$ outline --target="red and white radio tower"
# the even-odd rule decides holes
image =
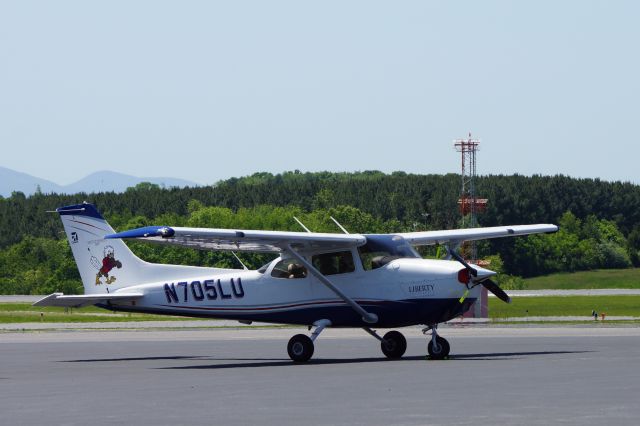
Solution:
[[[454,146],[457,152],[461,152],[461,191],[458,203],[462,217],[462,228],[472,228],[478,226],[477,213],[481,213],[486,209],[487,199],[477,199],[475,191],[476,161],[476,153],[479,149],[480,139],[472,139],[470,132],[468,139],[458,139],[454,140]],[[472,242],[469,247],[470,251],[467,255],[471,261],[477,261],[476,244]]]

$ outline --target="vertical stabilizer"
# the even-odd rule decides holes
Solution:
[[[136,284],[139,267],[145,264],[142,260],[135,256],[122,240],[103,240],[104,236],[115,232],[98,211],[93,204],[84,203],[77,205],[62,207],[56,210],[60,215],[74,257],[78,267],[86,294],[100,294],[112,292],[118,289]]]

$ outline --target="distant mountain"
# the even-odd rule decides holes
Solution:
[[[53,182],[9,169],[8,168],[0,167],[0,194],[4,197],[10,196],[13,191],[19,191],[29,195],[35,193],[39,185],[42,192],[47,193],[54,192],[61,193],[63,187]]]
[[[25,173],[19,172],[0,166],[0,196],[9,197],[13,191],[19,191],[27,195],[33,195],[39,187],[42,193],[56,193],[73,194],[81,192],[91,193],[96,192],[124,192],[126,188],[134,186],[142,182],[150,182],[167,188],[174,187],[199,186],[197,183],[181,179],[166,177],[138,177],[110,171],[101,171],[93,173],[74,183],[67,185],[59,185],[48,180],[35,177]]]
[[[200,186],[194,182],[175,178],[165,177],[137,177],[110,171],[100,171],[91,174],[80,180],[72,184],[63,187],[63,192],[70,194],[82,192],[106,192],[110,191],[117,192],[124,192],[126,188],[134,186],[142,182],[150,182],[167,188],[174,187]]]

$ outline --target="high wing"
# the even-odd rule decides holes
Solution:
[[[287,250],[289,246],[298,251],[313,251],[347,249],[360,246],[366,243],[366,237],[358,234],[342,234],[245,230],[176,227],[156,226],[150,226],[113,234],[106,235],[104,239],[134,239],[157,243],[182,246],[199,249],[244,251],[249,252],[281,252]]]
[[[243,230],[156,226],[150,226],[107,235],[104,239],[134,239],[163,244],[183,246],[198,249],[243,251],[250,252],[283,252],[291,248],[301,252],[327,251],[345,249],[364,245],[367,240],[366,235],[356,234],[344,234],[273,231]],[[457,244],[468,241],[542,233],[557,232],[557,225],[538,224],[536,225],[522,225],[416,232],[392,234],[402,237],[411,245]]]
[[[445,244],[449,244],[453,245],[469,241],[526,235],[540,233],[550,233],[555,232],[559,229],[556,225],[546,224],[535,224],[533,225],[520,225],[462,229],[402,233],[396,234],[402,237],[410,244],[415,246]]]

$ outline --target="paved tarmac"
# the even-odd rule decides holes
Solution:
[[[0,295],[0,303],[34,303],[46,296],[42,295]]]
[[[258,327],[282,327],[277,324],[254,322],[250,325],[231,320],[183,320],[179,321],[137,321],[115,322],[58,323],[39,322],[17,323],[0,323],[0,332],[17,331],[45,331],[68,330],[90,330],[173,329],[189,329],[230,327],[235,328]],[[609,323],[613,321],[640,321],[640,317],[628,316],[607,316],[603,321],[599,316],[597,321],[591,316],[528,316],[530,317],[496,318],[457,318],[447,323],[453,325],[515,323],[546,323],[580,322],[587,323]]]
[[[441,333],[452,345],[452,358],[445,361],[425,361],[425,340],[418,328],[407,328],[408,352],[401,361],[385,361],[376,341],[360,330],[325,330],[317,342],[314,358],[306,365],[293,365],[285,353],[288,338],[304,329],[200,329],[190,330],[10,332],[0,333],[0,410],[3,424],[20,425],[222,425],[249,424],[458,425],[543,425],[554,424],[585,425],[635,425],[640,414],[640,375],[636,364],[640,356],[640,327],[612,327],[590,325],[578,327],[503,327],[470,325],[442,326]]]

